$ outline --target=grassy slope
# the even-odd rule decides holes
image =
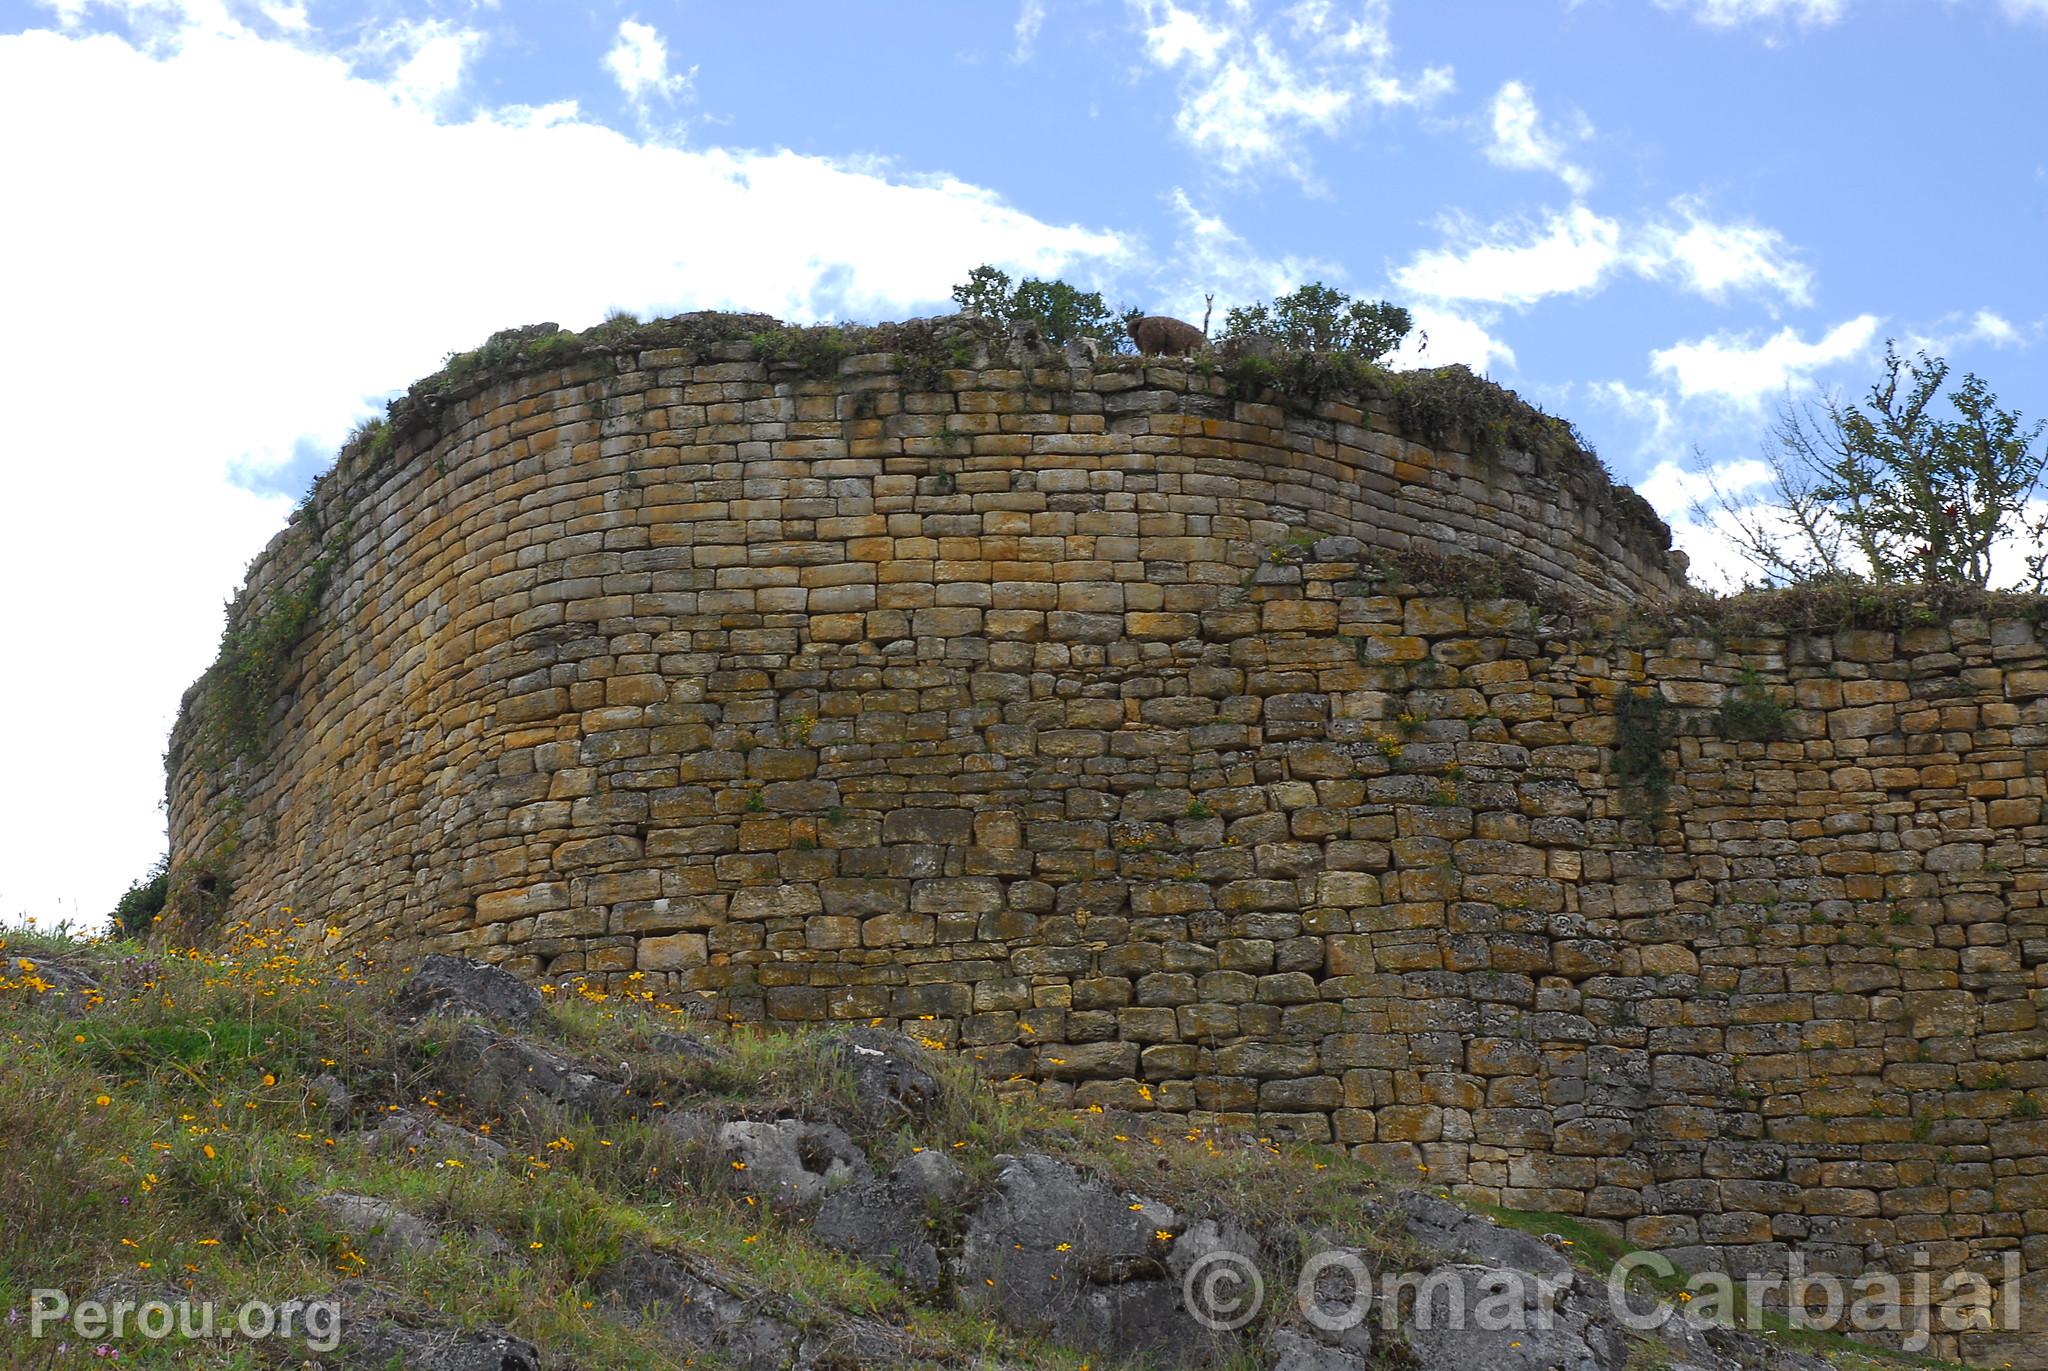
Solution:
[[[963,1312],[910,1304],[888,1279],[808,1241],[801,1215],[780,1215],[731,1191],[720,1158],[694,1151],[654,1124],[465,1118],[435,1063],[450,1026],[399,1029],[384,1011],[400,969],[305,953],[294,930],[239,927],[221,952],[174,951],[12,934],[0,952],[0,1141],[9,1171],[0,1191],[0,1310],[21,1310],[23,1322],[0,1321],[0,1365],[101,1365],[88,1348],[26,1338],[30,1289],[45,1285],[81,1297],[114,1281],[234,1302],[304,1296],[350,1278],[464,1325],[500,1325],[578,1367],[644,1366],[664,1355],[650,1335],[609,1319],[589,1280],[628,1249],[644,1243],[702,1254],[794,1299],[822,1326],[840,1310],[862,1311],[908,1329],[935,1364],[1078,1368],[1070,1352],[1025,1343]],[[1187,1219],[1210,1215],[1330,1227],[1400,1264],[1408,1240],[1374,1212],[1393,1185],[1335,1151],[1240,1140],[1100,1114],[1055,1114],[997,1099],[961,1059],[947,1060],[943,1101],[919,1133],[861,1137],[879,1169],[914,1146],[945,1146],[980,1178],[1000,1151],[1033,1148],[1065,1156],[1120,1186],[1168,1201]],[[654,1048],[653,1035],[681,1024],[681,1013],[648,997],[552,988],[539,1031],[574,1053],[624,1067],[653,1109],[702,1103],[755,1113],[826,1108],[851,1085],[821,1057],[818,1033],[712,1029],[732,1050],[722,1062],[688,1063]],[[513,1149],[503,1164],[464,1164],[441,1155],[372,1156],[353,1132],[332,1132],[308,1083],[325,1073],[345,1080],[361,1113],[404,1109],[488,1132]],[[322,1221],[310,1198],[333,1190],[375,1195],[448,1227],[439,1249],[412,1259],[377,1260]],[[229,1368],[298,1363],[275,1344],[147,1342],[120,1343],[122,1364]],[[1559,1216],[1499,1214],[1505,1223],[1574,1237],[1581,1262],[1601,1272],[1625,1247]],[[1851,1364],[1890,1365],[1829,1338],[1805,1338]],[[102,992],[62,994],[66,965],[90,972]]]

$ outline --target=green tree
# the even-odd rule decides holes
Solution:
[[[1085,336],[1113,350],[1127,349],[1130,345],[1124,322],[1129,313],[1110,310],[1098,292],[1083,292],[1063,280],[1025,279],[1013,287],[1008,274],[986,263],[971,270],[967,281],[953,287],[952,297],[962,310],[1005,323],[1034,322],[1048,342],[1056,347]]]
[[[1378,362],[1397,349],[1412,329],[1413,319],[1407,310],[1383,300],[1367,301],[1315,281],[1270,302],[1230,308],[1225,317],[1223,339],[1271,338],[1286,349],[1299,352],[1344,354],[1368,362]]]
[[[1888,342],[1882,374],[1859,404],[1831,395],[1801,407],[1786,401],[1769,436],[1769,500],[1740,502],[1718,488],[1713,495],[1741,554],[1772,583],[1866,576],[1880,583],[1948,584],[1989,588],[2000,552],[2010,552],[2025,567],[2016,585],[2040,591],[2048,577],[2048,518],[2034,508],[2048,462],[2042,421],[2026,427],[2019,411],[2002,409],[1983,379],[1969,372],[1947,392],[1952,418],[1939,416],[1935,406],[1951,376],[1950,363],[1922,352],[1908,361]]]
[[[152,930],[156,919],[167,903],[169,882],[167,857],[159,860],[145,877],[133,883],[116,904],[112,916],[121,934],[133,938],[146,937]]]

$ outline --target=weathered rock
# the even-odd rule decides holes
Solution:
[[[873,1173],[866,1158],[851,1138],[835,1125],[790,1119],[771,1122],[739,1121],[720,1126],[717,1141],[733,1164],[734,1184],[747,1194],[788,1204],[804,1205],[834,1188],[870,1179]]]
[[[9,951],[0,963],[0,981],[35,999],[37,1004],[62,1014],[81,1013],[101,990],[98,981],[92,974],[64,958],[44,955],[27,956]]]
[[[462,1025],[439,1059],[440,1074],[473,1108],[486,1113],[513,1114],[536,1120],[548,1117],[551,1111],[566,1111],[599,1120],[633,1117],[642,1112],[642,1104],[622,1085],[592,1072],[587,1065],[562,1053],[473,1022]]]
[[[1365,1358],[1338,1347],[1330,1346],[1300,1332],[1283,1329],[1272,1334],[1268,1340],[1271,1371],[1370,1371],[1371,1363]]]
[[[616,1315],[630,1321],[651,1320],[665,1340],[687,1354],[706,1355],[743,1371],[827,1371],[889,1365],[913,1359],[912,1343],[901,1331],[869,1318],[845,1315],[821,1330],[804,1329],[795,1306],[770,1292],[748,1291],[738,1279],[706,1264],[643,1250],[599,1274],[594,1283]]]
[[[1421,1366],[1447,1368],[1483,1367],[1505,1371],[1623,1371],[1630,1352],[1624,1332],[1598,1301],[1569,1299],[1564,1288],[1548,1278],[1523,1269],[1451,1264],[1436,1268],[1424,1279],[1400,1335]]]
[[[694,1063],[714,1065],[731,1060],[731,1051],[695,1034],[672,1030],[663,1030],[650,1036],[649,1045],[654,1051]]]
[[[344,1083],[332,1074],[322,1073],[308,1082],[307,1093],[309,1106],[315,1117],[328,1128],[337,1128],[347,1124],[354,1106],[353,1096]]]
[[[905,1287],[926,1295],[938,1290],[942,1276],[940,1255],[931,1230],[933,1216],[958,1199],[966,1181],[961,1168],[941,1153],[925,1150],[904,1159],[884,1178],[842,1188],[825,1199],[812,1223],[812,1235],[818,1240],[895,1276]]]
[[[665,1111],[658,1117],[656,1126],[687,1149],[713,1150],[719,1147],[719,1130],[729,1121],[726,1117],[708,1110],[692,1108],[680,1108]]]
[[[1451,1201],[1417,1191],[1402,1195],[1397,1203],[1410,1236],[1448,1260],[1482,1266],[1512,1268],[1540,1276],[1565,1290],[1576,1284],[1577,1274],[1567,1256],[1540,1240],[1463,1209]]]
[[[415,1020],[431,1015],[475,1016],[513,1027],[522,1027],[531,1021],[543,1003],[538,991],[504,970],[476,960],[437,954],[426,957],[418,971],[401,986],[394,1000],[394,1010],[402,1019]]]
[[[436,1165],[452,1157],[465,1165],[491,1164],[502,1160],[509,1151],[500,1141],[435,1117],[418,1115],[404,1109],[377,1114],[373,1123],[359,1135],[360,1145],[374,1155]]]
[[[1305,1336],[1337,1354],[1370,1363],[1376,1348],[1376,1324],[1385,1311],[1375,1305],[1375,1268],[1372,1254],[1361,1248],[1330,1242],[1321,1234],[1312,1240],[1296,1282],[1296,1302],[1307,1299]],[[1312,1285],[1308,1282],[1311,1269],[1314,1273]]]
[[[1029,1154],[999,1157],[994,1189],[970,1217],[956,1268],[962,1301],[986,1310],[1008,1325],[1088,1350],[1185,1366],[1212,1365],[1234,1351],[1236,1338],[1203,1330],[1182,1306],[1180,1283],[1171,1278],[1168,1253],[1177,1223],[1172,1210],[1157,1202],[1117,1193],[1054,1158]]]
[[[468,1331],[450,1327],[426,1329],[408,1327],[388,1320],[364,1325],[348,1324],[339,1353],[342,1365],[380,1371],[398,1364],[410,1371],[540,1371],[542,1361],[535,1345],[502,1331]]]
[[[327,1295],[300,1297],[300,1305],[318,1302],[338,1311],[339,1345],[333,1352],[319,1352],[321,1364],[378,1371],[401,1365],[409,1371],[541,1371],[542,1359],[536,1346],[499,1328],[461,1329],[434,1310],[365,1282],[345,1282]]]
[[[832,1050],[836,1060],[852,1073],[856,1120],[867,1128],[884,1129],[920,1119],[936,1100],[940,1089],[938,1078],[927,1068],[923,1049],[902,1034],[861,1027],[845,1030],[836,1035]]]
[[[419,1218],[385,1200],[365,1195],[339,1192],[320,1196],[313,1204],[334,1227],[359,1239],[361,1249],[370,1256],[384,1258],[404,1257],[431,1250],[439,1245],[442,1235],[440,1226]]]
[[[709,1353],[748,1371],[783,1371],[794,1361],[800,1334],[776,1301],[738,1296],[710,1272],[663,1253],[638,1252],[597,1276],[594,1285],[619,1312],[633,1319],[651,1319],[669,1342],[696,1352]]]
[[[839,1316],[823,1328],[805,1328],[796,1305],[769,1291],[753,1291],[735,1276],[707,1264],[661,1252],[637,1252],[598,1274],[594,1283],[613,1317],[630,1322],[650,1322],[689,1362],[701,1356],[740,1371],[844,1371],[918,1361],[918,1350],[901,1330],[863,1316]]]

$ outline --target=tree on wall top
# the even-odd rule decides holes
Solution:
[[[1347,354],[1365,362],[1379,362],[1399,347],[1412,328],[1412,317],[1406,309],[1388,302],[1360,300],[1320,282],[1312,282],[1266,303],[1231,308],[1225,315],[1223,339],[1269,338],[1285,349],[1298,352]]]
[[[1129,349],[1125,320],[1130,311],[1112,311],[1098,292],[1083,292],[1063,280],[1026,279],[1013,285],[1009,274],[985,263],[971,270],[967,281],[953,287],[952,297],[963,311],[1005,323],[1036,322],[1047,342],[1057,347],[1080,338],[1091,338],[1110,350]]]
[[[1772,584],[1866,577],[1880,583],[1952,584],[1988,589],[2003,551],[2021,562],[2018,588],[2048,590],[2048,518],[2035,503],[2048,463],[2043,422],[2024,427],[2019,411],[2001,409],[1984,380],[1969,372],[1946,395],[1953,418],[1941,417],[1934,407],[1952,371],[1947,360],[1921,353],[1909,361],[1888,342],[1882,374],[1862,402],[1846,403],[1832,394],[1804,407],[1786,402],[1770,434],[1768,502],[1738,502],[1717,486],[1711,499],[1740,554]]]

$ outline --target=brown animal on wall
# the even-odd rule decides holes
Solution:
[[[1194,325],[1178,319],[1164,316],[1146,316],[1131,319],[1128,329],[1140,352],[1147,355],[1187,354],[1201,350],[1207,342],[1204,333]]]

